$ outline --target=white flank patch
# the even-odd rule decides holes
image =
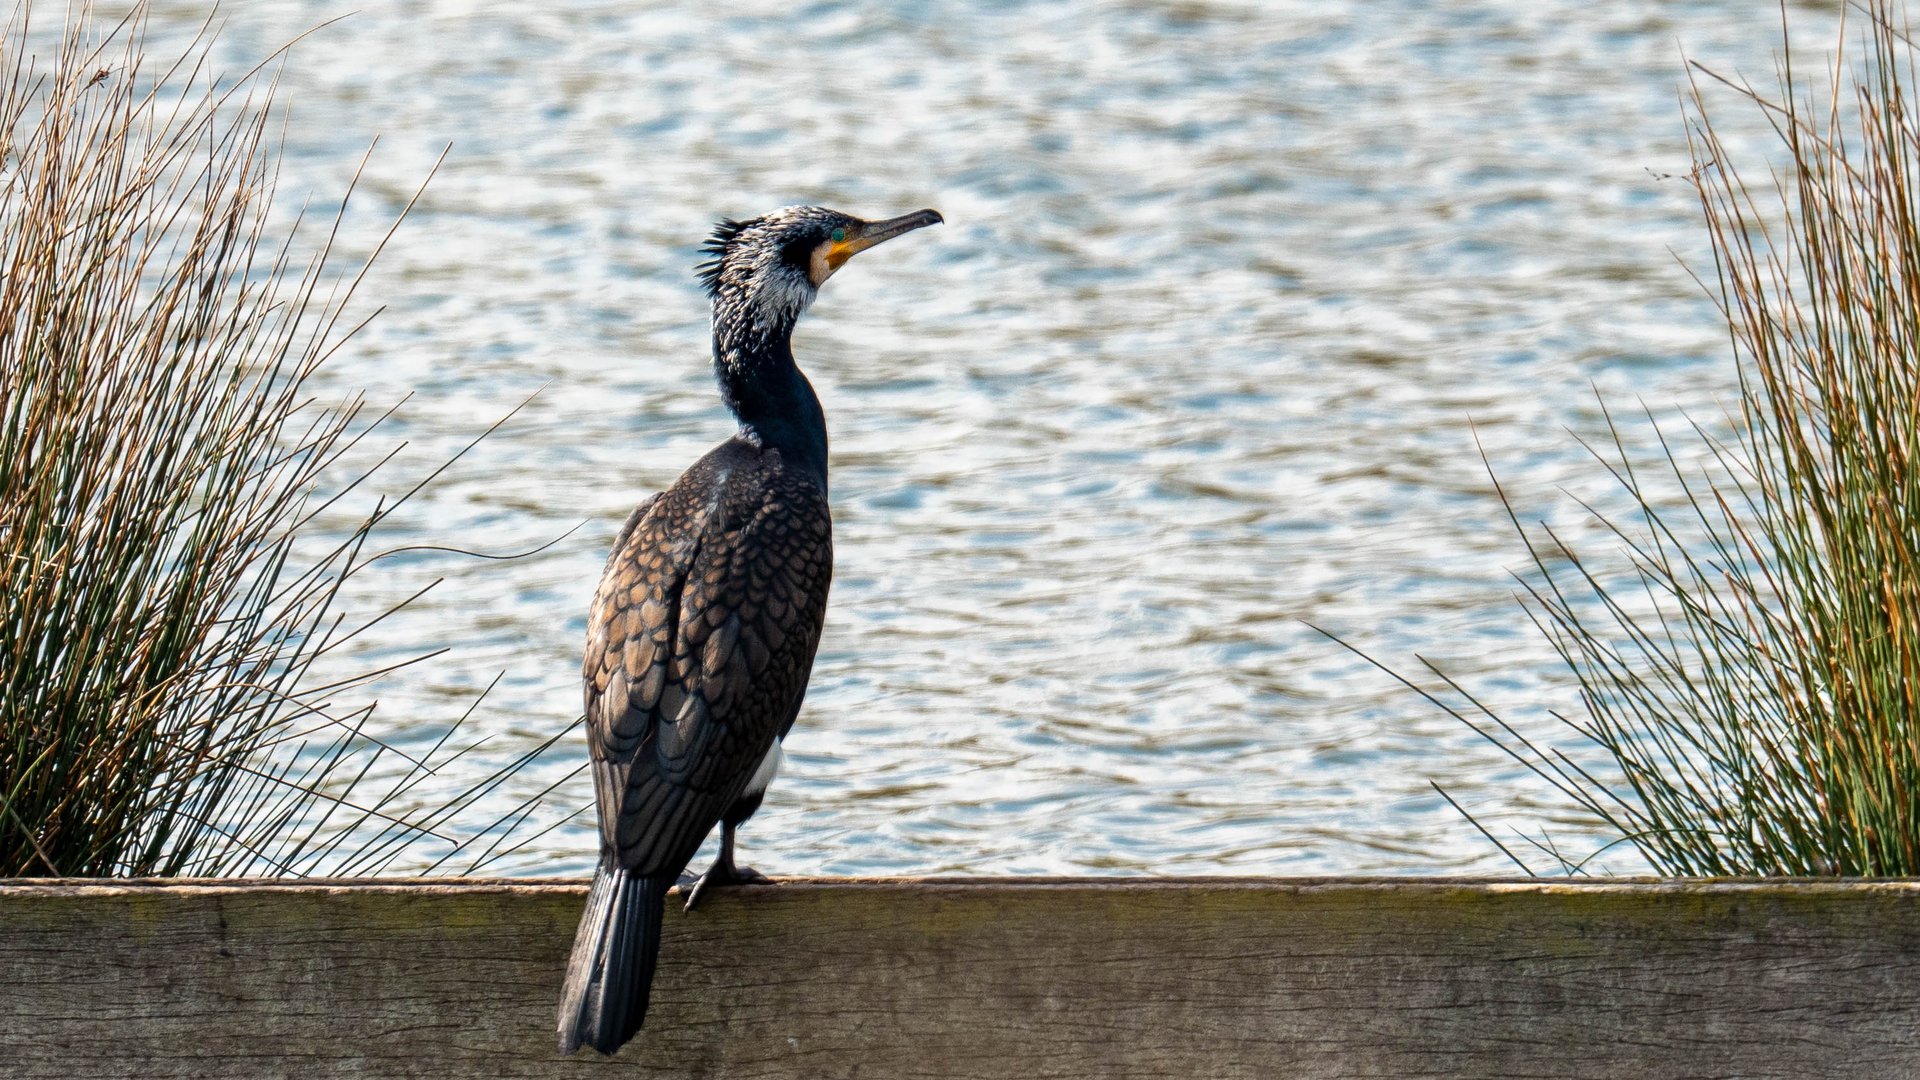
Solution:
[[[776,741],[764,756],[743,791],[743,798],[764,792],[776,776],[783,758],[783,751],[780,743]]]

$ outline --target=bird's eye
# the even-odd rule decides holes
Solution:
[[[847,231],[843,228],[837,228],[832,231],[830,238],[834,243],[840,243],[845,241]]]

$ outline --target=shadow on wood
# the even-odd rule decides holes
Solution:
[[[581,883],[0,883],[0,1072],[9,1078],[346,1076],[471,1078],[618,1075],[759,1078],[1239,1077],[1920,1076],[1920,883],[1663,882],[1542,883],[1418,879],[1013,880],[796,881],[727,891],[690,917],[670,909],[649,1027],[616,1060],[556,1057],[552,1031],[560,974],[585,894]]]

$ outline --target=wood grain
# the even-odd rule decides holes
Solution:
[[[554,1077],[596,1075],[753,1078],[1274,1077],[1908,1077],[1920,1075],[1920,883],[1714,882],[1539,883],[1421,879],[795,881],[727,891],[691,917],[671,910],[648,1029],[615,1060],[553,1054],[554,999],[585,889],[581,883],[0,883],[0,1075],[21,1080],[109,1077]]]

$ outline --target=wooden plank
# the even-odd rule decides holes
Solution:
[[[609,1075],[751,1078],[1250,1077],[1907,1077],[1920,1075],[1920,883],[1652,882],[1551,883],[1409,879],[800,881],[728,891],[693,916],[670,913],[649,1027],[613,1066],[588,1052],[563,1060],[551,1048],[559,976],[585,892],[579,883],[0,883],[0,1075],[21,1080],[109,1077],[549,1077]]]

